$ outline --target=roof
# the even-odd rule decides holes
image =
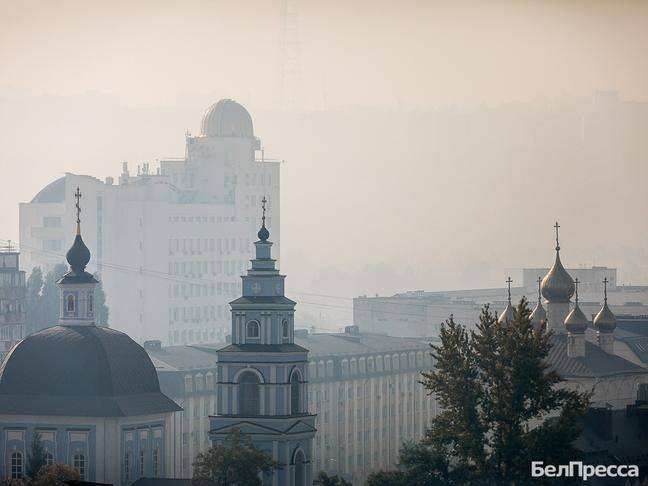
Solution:
[[[248,111],[241,105],[235,101],[230,99],[223,99],[208,108],[202,120],[201,127],[201,135],[209,137],[242,137],[251,138],[254,136],[252,119]]]
[[[585,357],[571,358],[567,355],[567,334],[556,334],[551,337],[552,345],[548,357],[548,361],[552,368],[565,378],[576,377],[599,377],[623,374],[646,373],[645,369],[619,356],[608,354],[595,344],[585,340]]]
[[[308,349],[310,357],[339,355],[362,354],[390,351],[400,351],[416,349],[428,349],[430,338],[408,338],[368,333],[352,334],[348,333],[326,334],[316,334],[310,334],[305,338],[295,338],[297,343]]]
[[[206,480],[197,480],[189,478],[184,479],[176,478],[140,478],[130,486],[213,486],[213,482]]]
[[[230,305],[245,304],[261,304],[265,305],[272,304],[284,304],[295,305],[296,302],[284,296],[279,296],[265,297],[259,296],[261,297],[241,297],[234,300],[230,302]]]
[[[64,201],[65,195],[65,177],[60,177],[62,178],[57,179],[46,186],[32,199],[31,203],[55,203]]]
[[[146,349],[157,371],[173,371],[199,369],[207,369],[215,367],[216,357],[216,349],[208,347],[179,345],[175,346],[164,347],[160,349]]]
[[[106,327],[88,326],[54,326],[30,335],[15,346],[2,364],[0,371],[0,413],[19,414],[81,416],[125,416],[167,412],[180,410],[177,404],[161,393],[156,370],[144,349],[124,333]]]
[[[308,352],[308,349],[305,348],[296,344],[289,343],[283,344],[259,344],[254,343],[250,344],[230,344],[218,350],[218,352],[247,352],[256,353],[267,352],[274,353],[301,352]]]

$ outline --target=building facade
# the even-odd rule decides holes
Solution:
[[[429,344],[424,340],[365,333],[353,326],[348,326],[344,333],[330,334],[309,333],[306,329],[295,329],[294,343],[308,350],[308,409],[316,416],[311,467],[315,476],[319,470],[343,476],[358,485],[373,471],[392,468],[398,459],[398,451],[403,441],[420,439],[437,409],[437,403],[420,384],[420,372],[432,368]],[[176,430],[181,431],[177,438],[178,464],[182,464],[182,477],[190,478],[196,455],[209,447],[209,416],[217,412],[216,376],[217,372],[216,351],[224,346],[219,344],[162,347],[159,342],[147,342],[144,346],[156,367],[162,391],[184,408],[176,416]]]
[[[25,316],[26,290],[25,272],[20,270],[19,259],[21,255],[10,247],[0,252],[0,359],[3,359],[12,347],[24,337],[25,327]]]
[[[240,276],[252,254],[252,247],[249,237],[257,228],[257,217],[262,197],[267,197],[267,226],[279,240],[279,162],[255,158],[262,144],[254,134],[252,120],[246,108],[231,100],[221,100],[208,109],[203,119],[200,136],[186,135],[185,157],[178,159],[162,159],[155,170],[147,163],[137,169],[137,174],[131,174],[126,162],[117,183],[110,177],[104,181],[88,176],[68,174],[45,187],[28,203],[20,204],[20,237],[22,249],[22,268],[28,272],[37,265],[46,271],[64,260],[63,249],[69,246],[74,226],[74,189],[80,185],[84,191],[84,223],[86,242],[95,257],[90,268],[101,276],[110,312],[110,325],[127,333],[137,341],[156,340],[171,344],[223,341],[229,327],[227,303],[241,293]]]
[[[155,368],[144,349],[122,332],[95,325],[93,295],[97,281],[86,269],[91,255],[80,234],[80,224],[77,212],[77,230],[73,245],[66,254],[70,269],[60,280],[60,311],[58,324],[30,335],[13,347],[0,368],[0,477],[10,480],[25,478],[34,435],[40,434],[47,464],[64,463],[76,468],[81,480],[125,486],[140,477],[175,477],[174,449],[175,445],[174,413],[180,410],[177,404],[161,393]]]

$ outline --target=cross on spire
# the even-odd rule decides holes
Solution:
[[[606,304],[607,302],[607,285],[609,281],[606,276],[603,280],[604,286],[604,300]]]
[[[80,203],[80,199],[82,195],[80,191],[80,187],[79,189],[78,185],[75,193],[74,196],[76,200],[75,207],[76,207],[77,217],[77,234],[80,235],[80,216],[81,210]]]
[[[542,277],[538,276],[537,280],[538,286],[538,303],[542,302],[541,301],[541,287]]]
[[[577,277],[574,281],[575,285],[575,301],[577,305],[579,301],[578,291],[578,288],[580,281]]]
[[[264,196],[261,202],[262,202],[262,226],[265,227],[266,211],[266,206],[267,200],[265,196],[264,194]]]
[[[558,251],[560,250],[559,239],[559,230],[560,226],[558,222],[556,221],[554,226],[556,235],[556,251]]]
[[[509,276],[506,282],[507,282],[508,286],[508,301],[510,305],[511,303],[511,286],[512,280],[510,276]]]

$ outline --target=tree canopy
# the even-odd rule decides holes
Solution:
[[[193,463],[194,471],[193,479],[198,484],[210,483],[216,486],[259,486],[263,483],[260,478],[261,473],[270,473],[274,470],[280,468],[279,464],[272,459],[270,455],[260,450],[253,445],[249,437],[241,433],[239,429],[233,429],[227,436],[223,445],[214,446],[202,453],[198,454],[196,461]]]
[[[540,461],[552,464],[565,464],[581,457],[573,445],[580,433],[580,421],[589,404],[591,394],[560,387],[561,377],[548,366],[547,359],[551,346],[551,334],[544,330],[534,331],[527,301],[523,298],[517,307],[515,320],[501,323],[487,305],[483,308],[475,331],[469,331],[451,317],[442,326],[439,345],[431,345],[435,366],[433,370],[422,374],[422,385],[439,400],[441,411],[432,421],[424,439],[418,444],[406,445],[401,451],[398,471],[374,474],[369,479],[369,486],[426,484],[496,486],[542,484],[541,478],[531,478],[531,461]]]

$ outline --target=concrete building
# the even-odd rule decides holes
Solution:
[[[123,333],[112,329],[96,326],[94,321],[93,294],[97,280],[85,270],[90,260],[90,253],[81,236],[77,217],[77,231],[74,242],[66,256],[71,270],[60,279],[60,307],[59,324],[32,334],[13,347],[0,368],[0,477],[10,480],[23,478],[26,473],[31,444],[35,434],[40,434],[47,464],[64,463],[75,468],[83,481],[87,481],[126,486],[139,477],[174,477],[176,465],[173,460],[175,443],[174,413],[180,409],[176,403],[161,393],[155,368],[144,349]]]
[[[24,337],[25,325],[25,314],[26,290],[25,272],[20,270],[19,260],[20,256],[19,252],[10,247],[0,250],[0,360],[4,358],[11,348]]]
[[[308,350],[308,410],[317,415],[311,465],[314,476],[320,469],[332,474],[340,474],[359,485],[372,471],[392,468],[398,458],[398,451],[403,441],[420,439],[438,408],[434,397],[428,396],[419,381],[421,371],[430,369],[432,364],[428,343],[424,340],[365,333],[353,326],[348,326],[343,334],[313,334],[304,329],[295,330],[294,343]],[[156,367],[163,392],[174,399],[185,411],[176,414],[176,430],[183,431],[178,436],[176,450],[183,456],[175,460],[182,463],[182,477],[191,477],[191,465],[197,454],[209,447],[209,416],[217,411],[216,380],[217,371],[216,352],[223,344],[162,347],[159,342],[147,342],[144,346]]]
[[[185,158],[160,160],[156,170],[147,162],[132,175],[126,162],[116,185],[110,176],[103,181],[89,176],[68,174],[45,187],[28,203],[20,204],[20,239],[22,251],[22,268],[28,272],[38,265],[46,271],[63,261],[63,249],[69,246],[74,226],[74,189],[80,185],[84,195],[84,225],[87,244],[95,257],[89,271],[100,273],[110,310],[110,325],[125,332],[138,341],[157,339],[169,344],[223,341],[229,325],[227,303],[241,292],[239,277],[251,255],[250,234],[257,230],[260,201],[266,196],[268,213],[267,225],[279,241],[279,162],[255,158],[262,144],[254,134],[252,120],[245,108],[231,100],[221,100],[206,111],[199,136],[186,135]]]

